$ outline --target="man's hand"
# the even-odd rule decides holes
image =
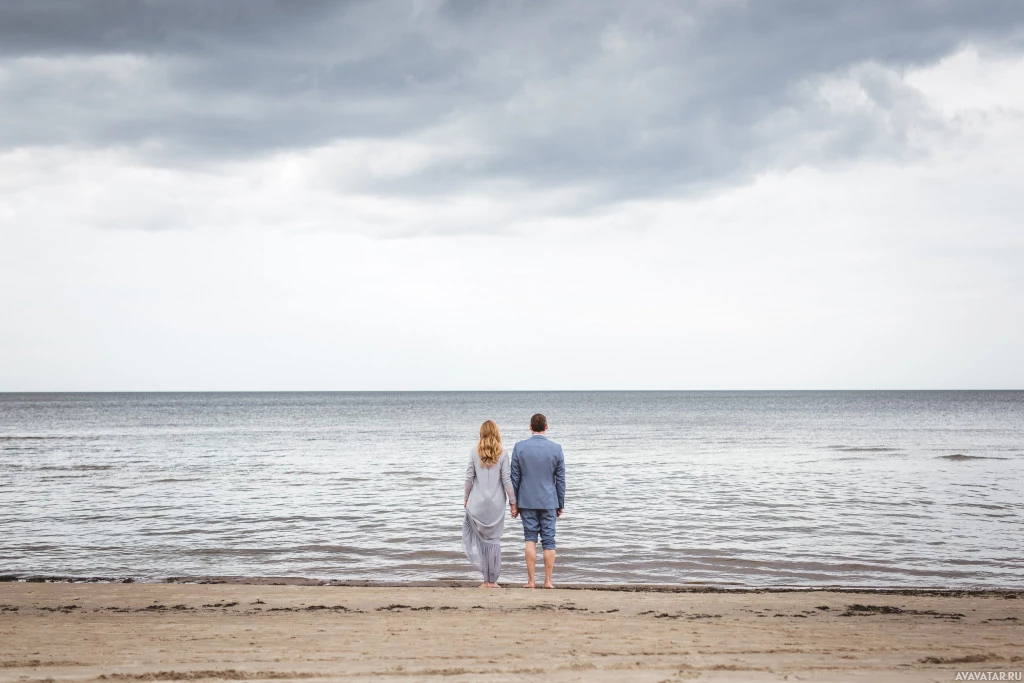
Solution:
[[[563,511],[563,509],[557,509],[556,512],[556,516],[559,517],[562,515]]]
[[[518,515],[518,507],[515,503],[511,503],[513,504],[510,504],[510,509],[512,518],[516,518]]]

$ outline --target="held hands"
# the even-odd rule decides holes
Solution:
[[[512,518],[516,518],[517,517],[519,512],[518,507],[515,503],[511,503],[510,505],[510,509]]]

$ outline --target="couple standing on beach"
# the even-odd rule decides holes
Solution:
[[[545,437],[548,426],[545,415],[535,413],[530,420],[531,438],[516,443],[510,458],[504,451],[498,426],[489,419],[480,427],[479,442],[471,451],[465,482],[463,538],[464,548],[472,566],[483,574],[484,583],[480,587],[496,588],[501,566],[500,540],[504,526],[506,500],[509,504],[512,517],[521,517],[523,523],[528,581],[525,587],[535,588],[536,544],[539,536],[542,544],[545,575],[544,588],[553,588],[552,575],[555,558],[555,526],[564,509],[565,479],[564,457],[561,446]]]

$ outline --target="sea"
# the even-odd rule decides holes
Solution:
[[[566,457],[567,491],[564,515],[558,520],[556,583],[671,584],[731,587],[1024,587],[1024,391],[714,392],[606,392],[206,393],[0,394],[0,574],[8,579],[41,576],[130,578],[137,581],[208,577],[300,577],[325,580],[408,582],[478,579],[461,550],[464,475],[481,421],[496,420],[507,448],[529,436],[529,416],[539,411],[549,417],[549,438],[561,444]],[[521,523],[506,517],[502,582],[525,579]]]

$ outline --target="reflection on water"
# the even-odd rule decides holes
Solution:
[[[558,577],[561,581],[781,585],[1020,586],[1024,575],[1024,392],[654,392],[510,393],[61,394],[0,394],[0,573],[38,573],[89,576],[291,575],[323,578],[401,580],[474,578],[461,551],[462,477],[478,426],[485,418],[498,420],[508,445],[527,436],[529,415],[545,411],[567,456],[567,512],[560,522]],[[504,581],[523,578],[520,524],[506,524]]]

